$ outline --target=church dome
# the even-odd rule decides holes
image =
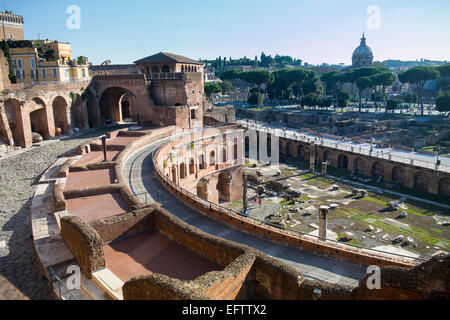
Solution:
[[[366,43],[366,39],[363,33],[363,36],[361,40],[360,46],[356,48],[353,54],[352,59],[352,67],[359,67],[368,66],[372,64],[373,60],[373,54],[371,49]]]

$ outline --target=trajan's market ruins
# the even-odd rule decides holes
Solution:
[[[450,161],[424,148],[428,142],[449,141],[450,125],[447,117],[428,115],[433,122],[409,115],[357,111],[347,104],[345,113],[325,108],[313,110],[304,102],[276,108],[212,102],[243,93],[270,96],[276,91],[275,84],[239,91],[246,78],[233,79],[234,93],[227,96],[204,90],[212,83],[221,83],[210,63],[167,52],[155,53],[125,65],[115,65],[108,62],[95,66],[84,56],[72,57],[72,45],[60,41],[23,39],[23,17],[7,11],[1,13],[4,29],[0,60],[0,227],[0,299],[129,300],[387,300],[450,299],[450,201]],[[353,65],[340,72],[374,67],[374,56],[364,34],[353,56]],[[354,104],[356,109],[369,100],[369,88],[356,87],[356,82],[341,80],[348,93],[362,96]],[[414,90],[397,80],[386,86],[386,90],[407,90]],[[289,99],[301,93],[293,85]],[[376,270],[375,289],[369,270]],[[431,92],[423,100],[432,106]],[[304,67],[309,72],[325,73]]]

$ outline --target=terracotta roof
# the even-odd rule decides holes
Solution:
[[[170,53],[162,52],[159,53],[145,58],[144,58],[134,62],[135,63],[151,63],[172,62],[181,63],[194,64],[202,65],[204,64],[198,61],[194,60],[193,60],[183,56]]]

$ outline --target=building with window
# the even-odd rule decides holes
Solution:
[[[72,60],[70,43],[65,43],[56,41],[42,40],[37,40],[31,41],[27,40],[15,41],[9,40],[8,44],[10,48],[10,52],[17,83],[37,84],[38,83],[69,83],[87,81],[90,79],[89,74],[88,58],[84,57]]]
[[[160,53],[144,58],[134,62],[136,65],[138,73],[148,75],[164,73],[203,73],[203,63],[180,55],[170,53],[160,52]]]

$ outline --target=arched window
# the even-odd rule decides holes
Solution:
[[[170,73],[170,69],[168,65],[163,65],[161,69],[161,72],[164,73]]]
[[[181,72],[185,72],[185,69],[183,64],[181,67]]]
[[[152,73],[160,73],[160,71],[159,67],[155,65],[155,66],[152,67]]]

